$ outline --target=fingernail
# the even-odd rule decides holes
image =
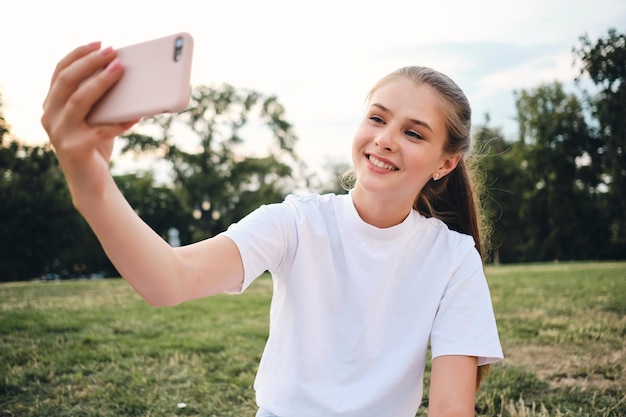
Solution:
[[[113,50],[111,46],[101,49],[99,53],[104,56],[106,56],[112,53]]]
[[[121,63],[119,59],[117,58],[114,59],[114,60],[109,63],[106,69],[107,72],[111,73],[117,71],[120,67],[121,69]]]
[[[101,43],[100,41],[96,41],[94,42],[88,43],[86,46],[88,49],[93,50],[99,49],[101,45]]]

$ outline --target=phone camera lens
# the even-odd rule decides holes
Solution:
[[[174,56],[174,61],[177,62],[179,61],[182,54],[183,44],[183,38],[181,37],[177,37],[175,41]]]

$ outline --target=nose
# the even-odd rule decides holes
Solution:
[[[376,146],[382,150],[391,151],[395,151],[395,144],[393,136],[391,129],[387,128],[388,129],[382,129],[379,133],[375,140]]]

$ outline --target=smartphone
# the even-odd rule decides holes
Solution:
[[[116,49],[118,56],[124,68],[124,72],[121,78],[92,108],[86,119],[91,124],[116,123],[134,120],[159,114],[180,112],[188,107],[191,93],[190,79],[193,50],[193,39],[190,34],[183,32]]]

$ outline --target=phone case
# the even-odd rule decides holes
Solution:
[[[124,75],[94,106],[87,117],[89,124],[113,123],[124,122],[168,112],[173,113],[183,111],[189,104],[191,90],[190,81],[193,50],[193,39],[190,34],[183,32],[117,49],[118,56],[124,68]]]

